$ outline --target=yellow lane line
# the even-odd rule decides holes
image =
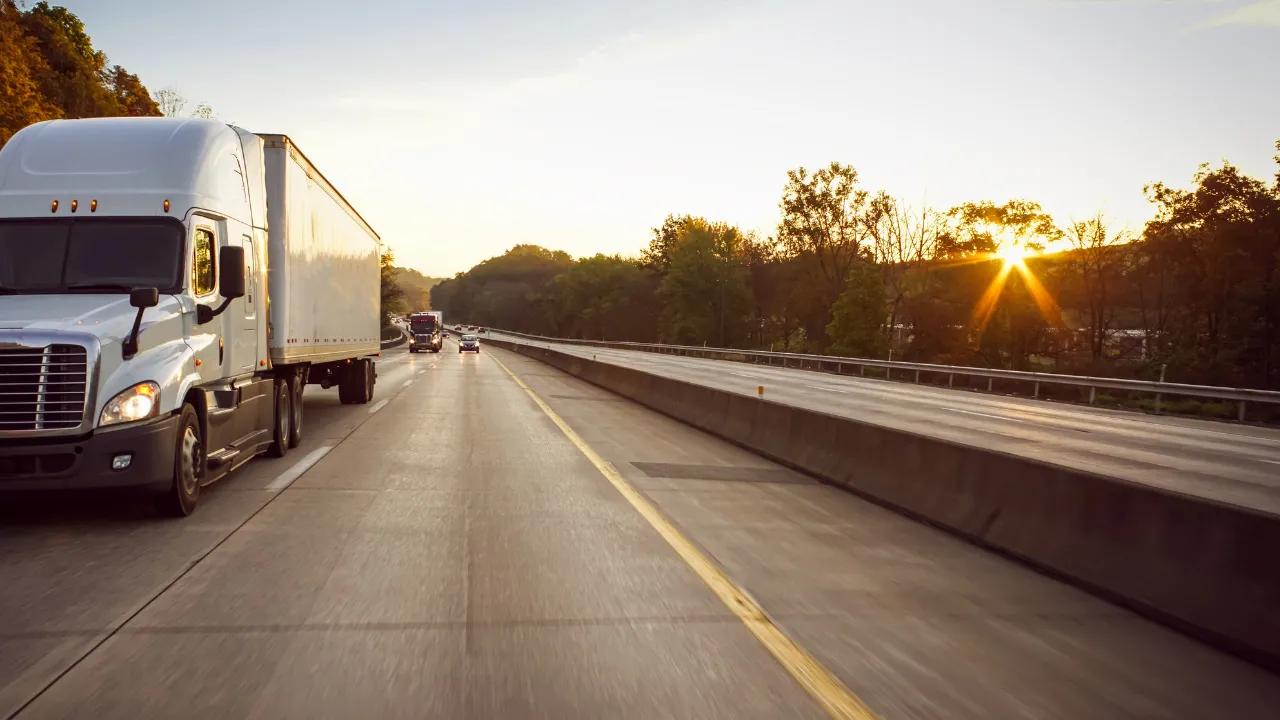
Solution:
[[[779,629],[753,600],[727,577],[722,570],[685,537],[638,491],[592,448],[551,408],[525,383],[499,360],[490,353],[491,358],[519,385],[615,488],[667,542],[712,591],[744,624],[775,658],[833,718],[844,720],[875,720],[876,716],[837,678],[824,666]]]

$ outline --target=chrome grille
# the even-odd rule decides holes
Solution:
[[[0,431],[74,429],[82,424],[86,397],[88,361],[86,348],[77,345],[53,344],[42,348],[0,349]]]

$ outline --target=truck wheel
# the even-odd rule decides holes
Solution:
[[[361,372],[354,372],[354,380],[358,383],[356,395],[353,401],[356,404],[366,404],[372,399],[374,392],[374,369],[373,362],[368,359],[362,359],[358,361]]]
[[[301,377],[295,377],[290,380],[293,391],[293,418],[289,440],[289,446],[294,449],[300,445],[303,434],[303,393],[306,386]]]
[[[183,517],[190,515],[197,506],[201,488],[200,481],[203,475],[204,451],[198,415],[190,404],[185,404],[182,410],[176,435],[176,440],[173,478],[168,488],[156,497],[157,509],[165,515]]]
[[[350,366],[346,366],[341,372],[338,385],[339,397],[341,403],[346,404],[350,404],[354,403],[353,380],[355,373],[351,371]]]
[[[293,409],[293,395],[291,383],[287,378],[279,377],[274,384],[274,416],[272,441],[267,451],[267,456],[275,458],[281,458],[287,455],[290,444],[290,438],[292,433]]]

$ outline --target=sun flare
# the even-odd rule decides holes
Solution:
[[[1023,265],[1026,258],[1032,255],[1033,251],[1025,245],[1011,243],[999,249],[997,256],[1002,259],[1006,267]]]

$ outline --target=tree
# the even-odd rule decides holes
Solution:
[[[694,220],[690,215],[667,215],[661,227],[651,229],[652,237],[648,246],[642,253],[642,262],[648,267],[661,275],[666,273],[669,267],[671,254],[677,246],[680,235]]]
[[[1110,335],[1115,317],[1113,286],[1118,282],[1122,267],[1123,245],[1131,239],[1124,229],[1112,231],[1104,215],[1099,212],[1095,217],[1082,221],[1072,221],[1064,234],[1073,251],[1067,254],[1067,268],[1079,285],[1088,316],[1087,332],[1091,359],[1096,362],[1103,359],[1106,342]]]
[[[932,270],[939,253],[941,239],[944,229],[944,218],[937,212],[927,207],[916,209],[881,192],[872,201],[868,217],[875,261],[883,273],[889,304],[888,320],[885,330],[890,337],[902,321],[910,299],[928,292],[934,278]]]
[[[21,16],[22,31],[34,40],[47,68],[38,78],[42,94],[60,109],[62,116],[70,118],[107,117],[124,115],[126,111],[108,86],[106,54],[94,49],[81,20],[63,7],[52,7],[46,2],[39,2]]]
[[[1181,191],[1158,182],[1146,188],[1149,199],[1157,205],[1157,216],[1147,224],[1139,248],[1146,273],[1169,278],[1167,321],[1161,343],[1181,354],[1174,362],[1187,365],[1198,381],[1273,386],[1278,383],[1280,352],[1280,188],[1247,176],[1227,162],[1215,170],[1203,165],[1193,178],[1194,189]]]
[[[137,75],[128,72],[117,64],[111,68],[108,74],[110,87],[117,101],[125,109],[125,114],[132,116],[161,116],[160,108],[150,95],[149,91],[143,86]]]
[[[940,251],[946,256],[956,258],[998,254],[1010,247],[1022,247],[1039,251],[1062,235],[1052,219],[1037,202],[1019,199],[1012,199],[999,206],[990,201],[966,203],[951,209],[947,214],[951,224],[940,236]]]
[[[45,120],[61,117],[61,110],[45,97],[41,89],[41,79],[51,71],[39,50],[36,40],[24,32],[21,20],[21,12],[12,0],[0,0],[0,148],[19,130],[28,125]]]
[[[380,259],[380,299],[381,323],[383,327],[389,327],[392,313],[404,312],[404,292],[395,280],[394,253],[390,248],[384,247]]]
[[[167,87],[157,92],[156,99],[159,114],[168,117],[181,117],[186,116],[207,119],[215,119],[216,116],[210,105],[204,102],[197,103],[194,109],[187,115],[185,111],[188,104],[186,97],[178,90],[172,87]]]
[[[656,296],[657,277],[640,262],[615,255],[597,255],[576,261],[554,279],[558,311],[556,325],[560,333],[573,337],[604,340],[651,341],[656,339],[658,304]]]
[[[181,116],[187,104],[185,97],[177,90],[171,87],[166,87],[156,93],[156,100],[159,111],[164,117],[176,117]]]
[[[847,280],[844,291],[833,308],[833,318],[827,330],[833,343],[832,350],[838,354],[856,357],[875,358],[884,357],[889,347],[887,335],[884,329],[887,309],[884,283],[880,271],[872,262],[862,262],[854,265]]]
[[[661,283],[661,293],[666,303],[665,323],[671,338],[680,343],[712,342],[721,347],[739,347],[749,336],[748,320],[751,304],[744,250],[747,240],[738,229],[723,223],[713,223],[697,218],[684,224],[669,255],[669,268]]]
[[[793,258],[803,258],[811,265],[815,282],[819,283],[828,308],[840,294],[853,264],[864,256],[864,244],[868,238],[868,225],[864,215],[868,209],[868,192],[858,187],[858,173],[853,167],[835,162],[811,174],[803,167],[788,172],[788,179],[780,205],[782,219],[778,229],[778,238],[786,252]]]
[[[491,258],[463,273],[432,288],[432,305],[449,317],[458,317],[472,323],[533,334],[548,334],[555,332],[558,310],[554,279],[572,265],[573,259],[564,251],[553,251],[534,245],[521,244],[513,247],[501,256]]]

